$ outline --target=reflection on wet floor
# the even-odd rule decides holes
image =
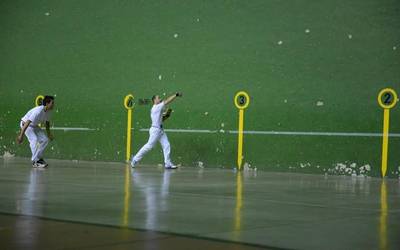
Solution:
[[[381,213],[380,218],[379,235],[380,245],[379,249],[384,250],[388,249],[388,245],[387,224],[388,208],[387,201],[387,187],[386,180],[384,179],[381,184]]]
[[[242,196],[243,188],[242,183],[243,173],[239,172],[238,174],[237,172],[237,183],[236,199],[235,218],[235,225],[234,229],[235,235],[235,240],[240,241],[241,222],[241,218],[242,200]]]
[[[41,225],[50,223],[49,219],[54,219],[61,223],[74,222],[95,224],[95,227],[113,226],[115,230],[119,230],[132,233],[132,229],[144,230],[143,234],[155,235],[161,238],[182,237],[188,239],[209,239],[250,244],[259,247],[263,246],[287,249],[325,249],[327,245],[331,249],[395,249],[399,246],[400,220],[400,187],[399,180],[375,178],[272,173],[260,171],[237,172],[225,169],[210,169],[190,167],[166,171],[162,168],[151,166],[140,166],[133,170],[127,165],[118,163],[50,161],[51,168],[43,170],[30,168],[25,159],[16,158],[0,161],[0,212],[4,213],[33,216],[47,219],[45,223],[34,223],[26,217],[20,220],[2,217],[0,228],[3,232],[12,228],[13,234],[3,242],[23,242],[27,245],[39,246],[43,240],[42,233],[47,230]],[[13,221],[13,225],[6,224],[3,220]]]
[[[122,226],[124,227],[128,227],[129,217],[129,207],[131,194],[130,193],[131,179],[130,172],[130,168],[129,164],[126,164],[125,167],[125,173],[124,192],[124,208],[123,213]]]

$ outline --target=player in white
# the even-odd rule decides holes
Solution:
[[[160,99],[159,95],[152,96],[153,106],[151,112],[151,118],[152,122],[151,127],[149,130],[149,138],[147,143],[140,149],[136,155],[132,155],[131,166],[135,167],[138,162],[142,159],[144,155],[152,149],[156,144],[159,140],[163,150],[165,167],[167,169],[176,169],[177,167],[171,162],[170,155],[170,144],[167,136],[163,129],[163,125],[162,123],[169,115],[170,111],[165,115],[163,116],[164,107],[173,101],[178,97],[182,97],[182,93],[177,93],[169,97],[165,100]]]
[[[54,107],[54,96],[45,96],[42,105],[29,110],[21,120],[20,124],[21,130],[17,138],[17,143],[20,144],[23,142],[23,135],[25,134],[29,141],[32,154],[32,166],[38,168],[44,168],[49,165],[44,161],[43,157],[43,153],[49,141],[54,138],[50,131],[50,121],[51,111]],[[47,135],[44,132],[39,126],[40,123],[45,123]]]

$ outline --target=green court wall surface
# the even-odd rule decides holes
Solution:
[[[56,140],[47,147],[46,157],[72,160],[125,161],[127,113],[123,105],[123,98],[131,92],[135,97],[136,104],[133,114],[133,132],[132,149],[135,153],[147,140],[149,134],[142,130],[150,127],[149,105],[139,105],[139,99],[182,91],[185,95],[170,106],[175,110],[165,125],[166,129],[210,130],[216,133],[189,133],[167,132],[172,148],[172,157],[175,163],[190,166],[235,168],[237,154],[237,135],[229,132],[237,130],[238,112],[232,101],[236,91],[245,90],[251,97],[250,105],[245,111],[245,131],[274,131],[340,133],[367,133],[378,136],[332,136],[244,134],[244,162],[252,169],[272,171],[293,171],[311,173],[380,176],[381,159],[383,111],[377,103],[377,95],[382,88],[390,87],[400,93],[400,2],[392,0],[314,1],[221,1],[41,1],[0,1],[0,28],[2,35],[0,42],[0,154],[7,158],[11,155],[29,157],[30,153],[26,139],[22,147],[14,144],[20,118],[33,106],[37,94],[56,95],[56,107],[53,114],[54,127],[87,128],[94,130],[74,131],[54,130]],[[400,104],[390,110],[390,132],[394,134],[389,140],[388,176],[399,178],[400,168]],[[157,147],[142,160],[147,164],[162,164],[161,147]]]

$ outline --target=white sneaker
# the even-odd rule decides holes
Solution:
[[[134,156],[132,156],[132,160],[131,160],[130,164],[132,168],[135,168],[137,163],[134,159]]]
[[[175,169],[179,168],[175,165],[171,165],[169,166],[165,166],[165,169]]]
[[[41,163],[37,161],[35,162],[33,162],[32,165],[33,168],[45,168],[49,165]]]
[[[48,165],[48,163],[42,158],[40,158],[37,162],[41,164],[45,165],[46,168]]]

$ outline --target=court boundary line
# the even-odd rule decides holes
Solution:
[[[306,131],[287,131],[265,130],[267,131],[259,130],[244,130],[242,134],[255,135],[276,135],[299,136],[317,136],[340,137],[382,137],[384,133],[360,132],[328,132]],[[227,130],[219,129],[221,130],[199,129],[175,129],[164,129],[165,132],[174,133],[182,133],[193,134],[197,133],[206,134],[236,134],[240,133],[236,130]],[[51,127],[52,130],[73,131],[98,131],[98,129],[91,128],[77,127]],[[400,133],[389,133],[388,136],[394,138],[400,138]],[[150,130],[147,128],[141,128],[138,132],[147,132]],[[131,129],[134,130],[134,128]]]
[[[268,131],[256,130],[244,130],[242,133],[252,135],[269,135],[304,136],[316,136],[339,137],[382,137],[384,133],[360,132],[328,132],[306,131],[280,131],[272,130]],[[227,130],[219,129],[221,130],[198,129],[164,129],[165,132],[174,133],[192,133],[215,134],[238,134],[238,130]],[[99,129],[88,128],[84,127],[51,127],[52,130],[71,131],[98,131]],[[394,138],[400,138],[400,133],[389,133],[388,136]],[[147,128],[141,128],[138,132],[147,132],[150,130]],[[133,127],[132,130],[136,130]]]
[[[267,131],[246,130],[242,133],[253,135],[286,135],[293,136],[291,135],[298,136],[315,136],[346,137],[382,137],[383,133],[359,132],[331,132],[299,131],[273,131],[275,130]],[[176,133],[205,133],[214,134],[219,133],[238,134],[238,130],[212,130],[190,129],[164,129],[165,132]],[[400,133],[389,133],[388,137],[400,137]],[[150,129],[145,129],[141,128],[143,129],[139,129],[140,132],[148,132]]]
[[[72,131],[93,131],[97,130],[97,129],[82,127],[50,127],[51,130],[55,130]]]

